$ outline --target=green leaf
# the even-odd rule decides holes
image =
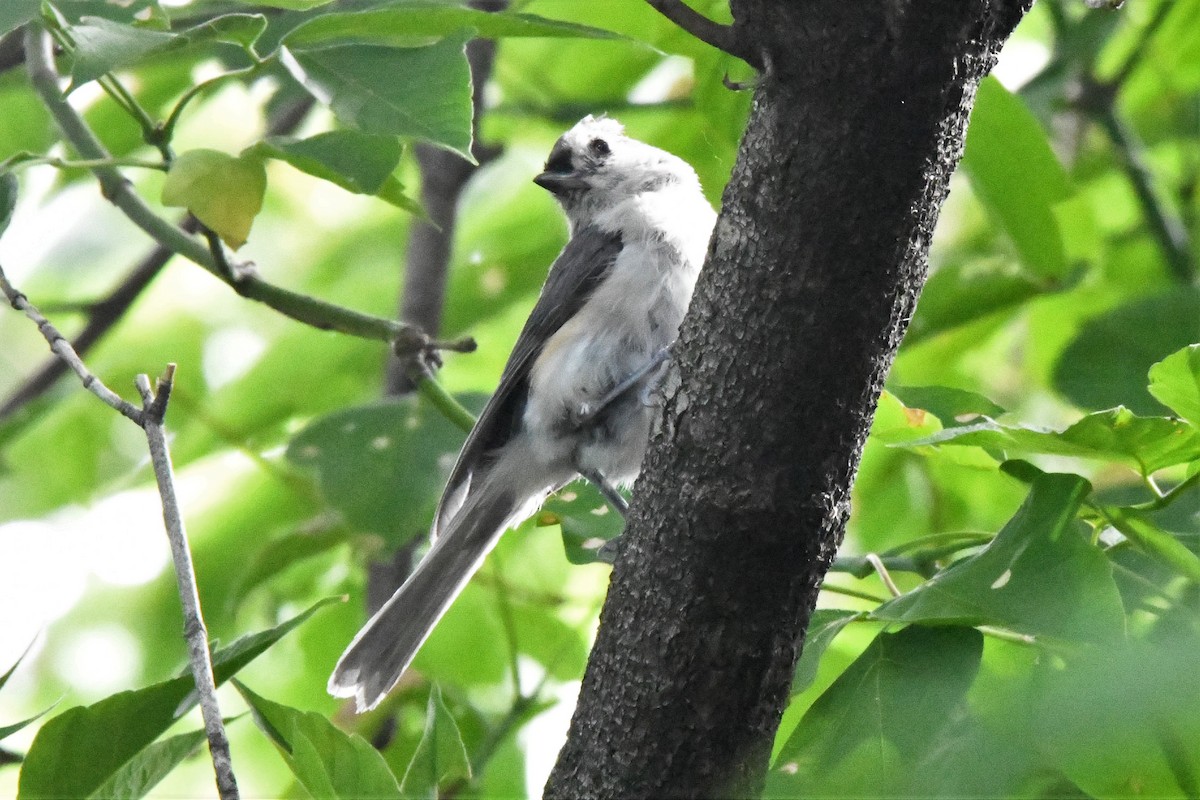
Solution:
[[[1146,375],[1152,365],[1180,349],[1200,340],[1200,289],[1192,287],[1173,287],[1167,291],[1119,306],[1087,322],[1061,354],[1054,368],[1054,386],[1070,400],[1083,408],[1098,409],[1122,404],[1141,414],[1161,414],[1161,407],[1146,389]]]
[[[1200,656],[1200,644],[1193,630],[1150,642],[1132,642],[1105,652],[1102,658],[1075,659],[1062,668],[1044,667],[1039,675],[1040,695],[1029,704],[1035,717],[1029,733],[1050,765],[1064,772],[1085,796],[1111,800],[1134,797],[1159,798],[1191,798],[1200,793],[1200,748],[1200,672],[1193,668]]]
[[[34,715],[16,723],[0,726],[0,741],[26,727],[42,717],[56,706],[57,702],[42,711]]]
[[[145,749],[194,706],[197,699],[190,671],[179,677],[137,690],[118,693],[89,706],[71,708],[50,720],[39,731],[26,756],[19,782],[19,800],[34,800],[38,798],[89,797],[98,791],[120,768]],[[241,638],[213,654],[215,680],[221,684],[321,608],[339,599],[329,598],[317,603],[301,614],[271,629]]]
[[[1061,432],[998,423],[989,419],[982,422],[948,429],[919,440],[907,442],[906,446],[946,445],[977,446],[1006,453],[1056,455],[1124,463],[1145,475],[1163,468],[1200,459],[1200,432],[1185,422],[1165,417],[1140,417],[1122,406],[1088,415]]]
[[[515,37],[582,38],[626,38],[606,30],[512,11],[490,12],[463,6],[429,2],[406,2],[400,5],[358,12],[330,13],[312,19],[285,35],[283,42],[293,50],[336,44],[371,44],[397,46],[409,46],[427,44],[467,28],[474,30],[475,35],[488,38]]]
[[[0,5],[0,35],[6,34],[38,16],[41,8],[41,0],[4,0]]]
[[[395,136],[380,136],[351,131],[338,130],[323,133],[299,140],[289,137],[270,137],[249,148],[245,153],[279,159],[306,173],[331,182],[349,191],[362,194],[378,194],[398,164],[404,147]]]
[[[1193,344],[1174,353],[1151,367],[1149,373],[1149,391],[1159,401],[1195,426],[1200,427],[1200,344]]]
[[[343,124],[366,133],[415,137],[449,148],[471,161],[472,122],[471,77],[464,51],[467,35],[459,33],[431,46],[415,48],[402,48],[371,46],[342,46],[291,54],[284,48],[280,55],[292,75],[318,100],[328,105]]]
[[[984,550],[951,566],[913,590],[877,608],[871,617],[887,621],[1001,626],[1024,634],[1087,641],[1113,641],[1124,633],[1124,613],[1107,558],[1075,529],[1075,516],[1091,485],[1078,475],[1045,474],[1036,478],[1024,504]]]
[[[120,23],[102,17],[84,16],[79,24],[70,27],[69,32],[75,43],[72,79],[68,92],[109,72],[136,64],[146,58],[188,46],[210,42],[222,42],[232,44],[249,51],[267,27],[267,18],[260,14],[235,13],[218,16],[178,33],[173,33]]]
[[[1074,193],[1065,172],[1051,148],[1046,134],[1020,98],[1010,93],[992,76],[981,82],[967,135],[962,165],[976,193],[1014,243],[1026,267],[1037,275],[1053,278],[1064,277],[1071,266],[1067,256],[1064,233],[1060,225],[1058,207],[1072,198]],[[1088,214],[1088,208],[1075,206],[1075,222]],[[1081,235],[1076,231],[1071,234],[1076,240]]]
[[[230,13],[218,16],[180,32],[177,45],[195,44],[212,41],[228,43],[249,51],[267,28],[268,20],[263,14]]]
[[[327,525],[313,530],[299,530],[272,539],[251,558],[249,567],[230,594],[229,605],[236,608],[251,591],[297,563],[316,556],[348,541],[348,531],[342,525]]]
[[[984,639],[978,631],[961,627],[935,628],[911,626],[897,633],[882,633],[809,709],[788,741],[783,746],[768,775],[765,798],[812,796],[892,796],[915,778],[912,767],[924,756],[963,699],[979,668]]]
[[[220,236],[223,241],[235,250],[241,247],[248,237],[254,220],[261,209],[266,187],[266,175],[261,159],[252,155],[237,157],[213,150],[198,149],[185,152],[174,161],[163,185],[162,198],[163,205],[184,207]]]
[[[282,755],[299,782],[316,798],[402,798],[400,790],[382,755],[367,741],[358,735],[344,733],[319,713],[302,711],[266,700],[235,680],[235,685],[250,706],[255,720],[267,735],[280,747]]]
[[[316,470],[319,486],[326,501],[356,530],[379,534],[394,548],[427,532],[442,488],[463,439],[463,433],[430,404],[412,395],[399,401],[341,410],[314,422],[294,437],[287,448],[288,460]],[[466,402],[477,406],[483,399],[477,396]]]
[[[402,789],[406,797],[438,797],[438,787],[445,782],[460,778],[470,779],[471,775],[470,761],[457,724],[443,700],[439,686],[434,685],[430,691],[424,732],[401,783]]]
[[[1101,510],[1109,522],[1123,535],[1146,553],[1175,572],[1195,582],[1200,583],[1200,558],[1176,538],[1158,527],[1144,515],[1134,511],[1111,507],[1106,507]]]
[[[407,195],[401,182],[394,175],[387,177],[377,194],[380,199],[409,213],[422,220],[429,220],[428,215],[419,201]]]
[[[106,800],[135,800],[144,796],[176,767],[196,752],[206,740],[206,732],[202,729],[166,738],[148,746],[114,773],[91,797]]]
[[[98,17],[83,17],[80,25],[69,27],[69,33],[75,44],[71,83],[68,92],[111,71],[130,65],[153,53],[162,51],[176,41],[176,35],[122,24]]]
[[[938,420],[921,408],[909,408],[891,391],[883,391],[880,396],[872,422],[870,434],[875,441],[886,443],[907,443],[933,435],[942,430]]]
[[[548,499],[535,519],[538,527],[560,525],[567,559],[574,564],[586,564],[601,561],[596,554],[604,544],[620,535],[624,527],[624,520],[614,511],[598,490],[589,483],[581,480],[571,484]]]
[[[335,0],[235,0],[236,2],[255,7],[259,7],[263,6],[295,11],[305,11],[326,5]]]
[[[941,266],[932,273],[923,290],[915,313],[904,340],[907,347],[935,335],[989,316],[1013,311],[1030,299],[1054,288],[1044,280],[1036,280],[1015,266],[1009,265],[955,263]]]
[[[3,688],[33,647],[32,641],[7,671],[2,675],[0,675],[0,689]]]
[[[811,685],[817,674],[821,657],[837,635],[850,623],[866,616],[861,612],[837,609],[818,609],[813,612],[807,629],[802,653],[795,670],[791,691],[793,695],[803,692]]]
[[[898,398],[910,409],[923,409],[933,414],[947,427],[965,424],[977,419],[981,416],[994,417],[1004,413],[1005,409],[978,393],[945,386],[896,386],[888,388],[890,392]]]

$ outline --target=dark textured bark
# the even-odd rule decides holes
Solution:
[[[768,68],[761,81],[712,244],[677,350],[678,380],[668,387],[664,423],[648,454],[570,733],[545,792],[547,797],[723,797],[758,793],[805,629],[826,570],[844,533],[852,481],[878,395],[925,278],[928,244],[961,147],[975,88],[1031,0],[803,0],[733,0],[735,26],[744,41],[756,43]]]

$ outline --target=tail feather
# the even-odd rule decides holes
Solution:
[[[515,496],[513,492],[494,489],[494,484],[468,499],[406,582],[368,622],[343,653],[328,682],[328,693],[338,697],[354,697],[359,713],[376,707],[399,680],[438,621],[468,581],[509,523],[526,503],[527,498]]]

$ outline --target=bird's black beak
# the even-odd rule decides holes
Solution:
[[[544,171],[533,179],[534,183],[555,195],[560,195],[574,190],[586,188],[587,184],[583,177],[574,172],[565,173],[548,171]]]
[[[560,139],[553,149],[545,165],[543,172],[533,179],[536,184],[557,196],[576,190],[586,188],[587,185],[576,165],[569,147]]]

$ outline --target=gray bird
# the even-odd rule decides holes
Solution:
[[[361,630],[342,655],[327,685],[330,694],[354,698],[359,712],[376,707],[399,680],[428,635],[506,528],[531,515],[549,494],[580,475],[592,481],[622,514],[625,502],[614,487],[631,483],[640,469],[655,411],[650,396],[688,305],[716,219],[693,169],[679,157],[625,136],[623,127],[613,119],[587,116],[558,139],[536,183],[555,195],[568,217],[571,237],[551,268],[539,298],[510,355],[497,388],[467,438],[451,474],[434,519],[431,548],[411,576]]]

